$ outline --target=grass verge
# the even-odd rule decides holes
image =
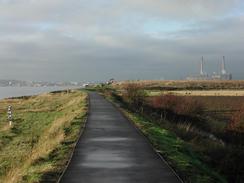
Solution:
[[[167,130],[163,129],[148,121],[138,115],[124,110],[124,112],[129,119],[134,122],[135,125],[147,136],[154,147],[167,161],[171,167],[173,167],[180,176],[186,182],[208,183],[213,182],[226,182],[224,178],[223,178],[217,173],[212,170],[207,166],[201,162],[197,154],[195,154],[187,144],[173,133]]]

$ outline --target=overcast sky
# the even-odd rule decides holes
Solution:
[[[227,67],[228,71],[233,73],[234,79],[244,79],[244,0],[239,0],[0,0],[0,79],[11,79],[57,81],[99,81],[114,78],[118,80],[131,79],[181,79],[190,74],[195,74],[199,72],[199,64],[202,55],[205,59],[205,68],[208,73],[218,72],[222,55],[226,56]]]

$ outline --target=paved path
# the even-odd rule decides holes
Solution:
[[[151,146],[148,142],[116,108],[102,97],[95,93],[90,93],[90,112],[86,129],[82,137],[79,141],[70,164],[61,181],[61,183],[136,183],[179,183],[179,181],[171,170],[158,156],[153,150]]]

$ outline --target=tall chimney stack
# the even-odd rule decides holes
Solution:
[[[200,71],[200,75],[204,75],[203,68],[204,60],[202,55],[201,66]]]
[[[221,72],[222,74],[226,74],[227,73],[225,67],[225,56],[223,56],[221,68]]]

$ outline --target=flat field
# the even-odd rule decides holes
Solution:
[[[146,89],[151,90],[244,90],[244,80],[240,80],[222,81],[218,80],[200,81],[202,80],[196,81],[178,80],[160,81],[154,80],[156,81],[146,80],[143,80],[139,81],[128,81],[116,82],[114,85],[115,87],[122,88],[129,83],[134,83],[140,85]]]
[[[244,96],[244,90],[182,90],[178,91],[174,90],[168,90],[166,91],[150,91],[147,93],[151,96],[159,95],[164,94],[170,94],[184,96]]]

